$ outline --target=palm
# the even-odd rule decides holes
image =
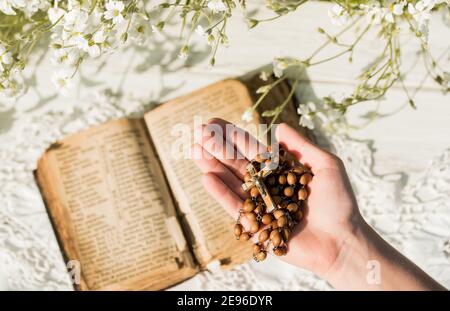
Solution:
[[[310,165],[314,174],[314,178],[308,186],[309,196],[307,201],[305,218],[293,231],[288,245],[289,251],[282,259],[293,264],[313,270],[320,274],[326,272],[336,258],[339,252],[339,245],[338,232],[345,232],[353,217],[358,216],[355,200],[351,192],[347,177],[340,161],[335,157],[311,144],[291,128],[284,125],[277,130],[279,143],[300,160]],[[242,176],[245,172],[245,164],[260,152],[264,150],[264,146],[248,147],[251,140],[256,140],[248,134],[242,131],[243,135],[231,137],[224,135],[221,143],[231,145],[246,158],[228,159],[221,153],[215,150],[211,141],[218,144],[217,137],[206,136],[203,127],[199,144],[194,145],[194,157],[197,164],[204,173],[204,181],[210,194],[235,218],[247,195],[241,191]],[[217,124],[224,128],[227,121],[216,119],[209,124]]]

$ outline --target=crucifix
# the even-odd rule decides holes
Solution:
[[[252,187],[257,187],[267,207],[267,212],[273,211],[276,207],[276,206],[268,190],[263,181],[267,176],[271,174],[273,170],[268,166],[267,166],[258,172],[256,168],[252,162],[251,162],[245,167],[251,177],[251,179],[244,183],[242,187],[244,191],[249,191]]]

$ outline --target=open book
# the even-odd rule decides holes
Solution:
[[[39,161],[35,175],[62,252],[66,261],[75,260],[80,263],[80,283],[74,285],[76,290],[153,290],[164,289],[193,276],[214,261],[226,268],[251,259],[251,242],[236,241],[232,231],[234,220],[203,190],[200,178],[201,174],[192,160],[172,157],[171,152],[171,143],[174,139],[172,131],[174,125],[180,123],[193,127],[193,116],[201,116],[205,122],[211,117],[219,117],[241,124],[241,115],[254,101],[251,95],[257,86],[258,78],[253,78],[244,83],[240,80],[224,80],[159,106],[144,115],[144,119],[122,119],[108,122],[69,136],[51,145]],[[284,100],[289,90],[287,85],[281,83],[261,105],[262,109]],[[281,121],[298,124],[294,103],[290,103],[281,116]],[[254,123],[264,122],[255,112]]]

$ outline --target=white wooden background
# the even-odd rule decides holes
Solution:
[[[249,32],[240,16],[233,17],[228,25],[229,47],[219,49],[215,67],[211,69],[204,55],[207,47],[199,45],[190,61],[191,66],[181,67],[181,60],[175,59],[169,66],[160,66],[159,61],[169,59],[177,52],[168,53],[129,49],[112,55],[100,71],[96,71],[99,61],[91,62],[92,66],[84,66],[81,74],[97,84],[90,87],[81,87],[78,93],[69,98],[53,97],[54,89],[49,78],[55,67],[45,60],[38,67],[36,75],[37,86],[33,88],[10,109],[0,113],[0,145],[13,135],[18,128],[34,114],[39,114],[55,107],[63,109],[76,105],[90,92],[109,87],[141,102],[164,101],[224,78],[238,76],[270,63],[274,56],[308,56],[323,40],[316,30],[319,26],[330,30],[335,29],[327,15],[328,3],[307,3],[296,12],[269,23],[264,23]],[[418,109],[414,110],[406,106],[397,113],[380,119],[363,128],[350,132],[350,137],[373,142],[374,170],[378,175],[397,172],[416,173],[424,172],[433,157],[450,147],[450,98],[444,95],[433,81],[426,80],[415,98]],[[333,93],[350,92],[355,84],[355,78],[364,66],[372,60],[380,46],[372,33],[362,41],[360,46],[355,52],[354,61],[351,66],[344,58],[312,68],[307,72],[311,81],[307,87],[312,89],[314,94],[299,94],[302,101],[312,95],[320,97]],[[400,86],[395,86],[380,103],[364,103],[349,110],[349,120],[357,124],[362,122],[359,117],[379,104],[381,113],[393,112],[405,105],[406,99]],[[434,15],[430,27],[430,43],[432,54],[441,57],[443,67],[449,69],[449,28],[445,24],[441,15]],[[404,65],[410,72],[405,83],[411,91],[420,85],[426,71],[417,58],[418,42],[413,38],[405,36],[403,44],[405,57]],[[194,279],[175,288],[182,289],[195,289],[197,285]],[[173,47],[169,41],[158,46],[169,50]],[[39,103],[39,98],[50,97],[50,101]]]

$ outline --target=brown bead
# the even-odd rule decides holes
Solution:
[[[273,220],[271,223],[271,225],[270,225],[272,229],[277,229],[278,227],[277,220]]]
[[[287,210],[291,213],[295,213],[298,209],[298,205],[295,203],[291,203],[287,205]]]
[[[263,243],[269,239],[270,233],[269,229],[264,229],[266,230],[261,231],[258,237],[259,242],[262,243]]]
[[[290,230],[286,228],[284,229],[282,229],[281,234],[284,242],[286,243],[288,241],[290,233]]]
[[[248,232],[245,232],[241,234],[240,237],[241,240],[245,241],[249,240],[251,236],[250,235]]]
[[[265,225],[269,225],[272,221],[272,215],[268,213],[266,214],[264,214],[261,219],[261,222]]]
[[[278,209],[277,211],[276,209],[273,213],[274,218],[275,216],[275,219],[278,219],[286,213],[282,210]]]
[[[305,171],[305,169],[303,167],[299,166],[295,166],[292,170],[294,173],[299,175],[304,173]]]
[[[287,225],[287,220],[286,216],[281,216],[281,217],[277,219],[277,223],[278,227],[283,227]]]
[[[289,197],[293,196],[294,192],[294,188],[292,187],[286,187],[284,190],[284,195],[288,197]]]
[[[303,174],[300,178],[300,184],[305,185],[307,185],[312,179],[312,175],[310,173],[307,173]]]
[[[261,246],[258,244],[254,244],[253,247],[253,251],[254,255],[255,255],[261,252]]]
[[[281,186],[282,185],[286,184],[287,180],[287,179],[285,175],[280,175],[278,178],[278,182]]]
[[[251,197],[257,197],[259,195],[259,191],[257,187],[254,187],[250,189],[250,193]]]
[[[285,255],[287,250],[286,249],[285,247],[276,247],[273,251],[276,256],[281,256]]]
[[[263,212],[264,212],[264,206],[262,204],[258,204],[256,208],[254,209],[254,213],[259,214]]]
[[[244,202],[243,206],[243,210],[248,213],[248,212],[252,212],[255,208],[255,204],[249,199],[246,199]]]
[[[306,199],[308,195],[307,190],[305,188],[301,188],[298,192],[298,199],[301,200],[306,200]]]
[[[273,196],[272,199],[274,201],[275,205],[276,205],[280,204],[282,200],[280,196]]]
[[[275,177],[274,176],[270,176],[267,180],[268,184],[271,186],[275,185],[276,181]]]
[[[234,234],[237,238],[238,237],[242,234],[243,230],[243,226],[240,224],[236,224],[234,228]]]
[[[273,195],[277,195],[279,192],[279,191],[278,187],[273,187],[270,189],[270,193]]]
[[[297,221],[299,221],[303,218],[303,214],[301,210],[298,210],[294,215],[294,219]]]
[[[246,213],[245,215],[248,220],[251,221],[256,221],[257,219],[257,215],[253,212],[249,212],[251,213]]]
[[[258,154],[255,158],[255,161],[259,162],[257,163],[262,163],[264,161],[262,156],[260,155],[262,154]]]
[[[278,230],[276,230],[274,231],[272,231],[272,233],[274,232],[273,237],[271,233],[271,239],[270,237],[271,242],[274,247],[278,247],[281,244],[282,240],[281,235]]]
[[[244,181],[246,182],[251,180],[251,175],[248,173],[247,172],[244,176]]]
[[[251,233],[255,233],[259,231],[259,228],[260,226],[258,222],[255,221],[251,223],[250,227],[250,231]]]
[[[294,185],[297,181],[297,176],[293,173],[288,173],[287,177],[287,181],[289,185]]]
[[[266,252],[262,251],[258,253],[255,257],[258,262],[261,261],[265,260],[267,256]]]

